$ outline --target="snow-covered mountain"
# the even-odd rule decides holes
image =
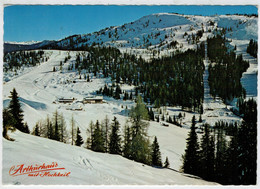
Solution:
[[[257,40],[257,17],[252,16],[228,15],[203,16],[183,15],[171,13],[159,13],[145,16],[133,22],[118,26],[112,26],[93,33],[70,36],[57,41],[45,41],[27,46],[27,45],[17,45],[9,43],[5,43],[5,51],[16,50],[20,48],[24,48],[37,49],[37,48],[53,46],[65,49],[75,48],[79,48],[85,45],[97,45],[95,44],[117,47],[121,49],[129,49],[133,48],[138,49],[147,49],[162,50],[164,49],[171,50],[175,49],[184,50],[188,48],[196,48],[196,44],[203,40],[204,40],[203,35],[195,40],[192,36],[196,36],[200,30],[211,33],[216,29],[227,29],[226,33],[226,37],[238,40],[248,40],[252,39]]]
[[[237,53],[242,53],[244,58],[250,61],[250,67],[247,74],[254,74],[254,81],[257,77],[257,60],[246,53],[246,46],[251,38],[257,41],[257,18],[237,15],[213,16],[209,17],[172,14],[168,13],[161,13],[143,17],[136,21],[119,26],[111,27],[89,34],[71,36],[58,41],[45,41],[28,44],[5,43],[5,52],[20,50],[47,48],[44,52],[50,58],[33,67],[25,68],[14,77],[7,73],[8,81],[3,84],[3,106],[7,107],[10,101],[10,92],[15,88],[18,93],[24,114],[24,119],[31,131],[39,119],[45,119],[47,115],[51,116],[56,110],[63,114],[69,129],[72,115],[76,121],[76,126],[80,128],[84,142],[87,137],[86,132],[89,126],[90,121],[102,120],[107,115],[111,121],[115,115],[121,124],[121,131],[123,130],[123,126],[128,120],[126,108],[130,109],[135,103],[131,100],[118,100],[108,97],[103,97],[106,103],[100,104],[82,104],[77,102],[94,93],[106,84],[112,84],[111,78],[103,78],[102,74],[96,76],[90,74],[91,82],[79,81],[79,74],[77,70],[71,70],[67,69],[76,62],[77,55],[81,51],[68,51],[72,48],[79,48],[85,45],[93,45],[98,44],[108,46],[118,47],[123,52],[128,52],[148,58],[155,51],[160,51],[160,56],[178,50],[183,51],[189,48],[196,48],[199,43],[206,40],[206,36],[211,36],[216,29],[226,29],[226,37],[231,40],[230,46],[237,46]],[[216,183],[206,182],[198,178],[194,178],[169,169],[159,169],[137,163],[115,155],[97,153],[81,148],[17,132],[9,134],[17,141],[12,142],[3,140],[3,184],[10,184],[172,184],[189,184],[208,185]],[[166,107],[164,115],[178,116],[180,112],[186,116],[182,118],[183,129],[170,123],[169,127],[164,127],[159,123],[151,120],[147,135],[152,139],[157,136],[161,151],[163,162],[167,156],[170,162],[170,168],[176,170],[180,169],[186,144],[186,140],[193,115],[198,119],[200,115],[196,113],[183,111],[180,107]],[[30,178],[23,176],[12,177],[8,173],[12,166],[21,164],[32,165],[46,163],[51,163],[55,161],[61,166],[72,173],[67,179]],[[202,117],[203,122],[212,124],[220,120],[228,122],[238,122],[242,119],[231,113],[219,99],[213,103],[209,103],[209,108],[215,111],[205,111]],[[73,98],[78,99],[71,104],[54,103],[56,98]],[[134,90],[134,86],[122,84],[121,89],[127,91]],[[80,107],[82,111],[74,111],[75,107]],[[67,62],[64,61],[69,54],[70,58]],[[53,67],[59,68],[55,73]],[[63,61],[62,68],[59,64]]]
[[[4,52],[9,52],[21,50],[28,50],[39,49],[47,45],[49,45],[53,43],[55,43],[55,41],[44,40],[44,41],[37,42],[33,41],[29,42],[5,42],[4,45]]]
[[[11,42],[7,41],[6,43],[10,44],[23,45],[31,45],[36,44],[42,42],[40,41],[33,41],[19,42],[15,42],[9,41]]]
[[[76,47],[79,47],[85,45],[90,45],[94,44],[107,45],[123,48],[143,48],[156,49],[173,48],[169,45],[174,41],[179,42],[176,48],[186,46],[188,48],[197,47],[191,40],[191,36],[196,34],[199,30],[214,32],[213,31],[218,28],[232,28],[232,30],[227,31],[227,37],[240,40],[243,39],[257,39],[257,18],[244,16],[233,15],[225,16],[227,15],[213,16],[195,16],[164,13],[159,14],[154,14],[143,17],[136,21],[119,26],[107,28],[91,34],[72,36],[57,42],[57,46],[68,46],[72,44]],[[184,35],[186,31],[187,35]]]
[[[220,28],[230,28],[228,29],[226,37],[229,38],[237,40],[243,40],[250,39],[257,40],[258,38],[258,18],[254,17],[238,16],[224,15],[222,15],[214,18],[215,21]]]

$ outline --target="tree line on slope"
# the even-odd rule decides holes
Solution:
[[[86,55],[80,54],[77,55],[74,67],[80,72],[85,69],[90,74],[91,72],[95,76],[99,73],[101,73],[103,77],[111,77],[111,80],[118,85],[122,83],[135,86],[135,96],[142,95],[144,102],[157,105],[155,106],[172,105],[178,105],[190,110],[199,111],[202,105],[204,93],[203,84],[203,77],[204,67],[202,59],[204,55],[204,44],[198,46],[197,50],[189,50],[183,53],[179,52],[169,57],[164,57],[153,59],[149,62],[139,57],[125,53],[120,53],[117,49],[109,47],[103,47],[99,48],[95,47],[85,47],[90,53]],[[114,95],[112,90],[106,90],[110,86],[105,86],[97,92],[105,95],[112,96],[119,100],[120,95],[117,93]],[[129,94],[124,94],[129,97]]]
[[[243,72],[245,72],[249,66],[249,62],[243,60],[242,55],[237,56],[233,50],[228,50],[226,46],[226,39],[217,34],[216,36],[207,39],[208,47],[208,56],[212,63],[209,66],[209,77],[208,79],[210,88],[210,92],[213,97],[219,96],[225,103],[232,101],[234,97],[245,97],[246,93],[245,89],[242,86],[240,80],[242,76]]]
[[[97,120],[95,124],[91,121],[90,125],[88,131],[87,129],[88,136],[86,144],[86,148],[90,149],[94,151],[106,153],[117,154],[121,155],[126,158],[149,165],[161,167],[162,166],[161,155],[158,142],[157,137],[155,137],[153,142],[151,145],[147,133],[149,122],[145,121],[149,119],[148,109],[144,105],[140,96],[138,96],[137,102],[135,107],[131,109],[130,113],[130,117],[127,123],[125,124],[122,135],[120,135],[120,124],[116,117],[113,118],[111,125],[107,116],[101,123]],[[169,166],[169,161],[167,157],[164,164],[164,168]]]
[[[111,46],[122,47],[136,47],[144,49],[158,48],[159,47],[175,48],[178,43],[172,39],[175,37],[175,32],[179,30],[176,28],[174,29],[172,28],[168,30],[167,29],[152,31],[148,33],[144,33],[140,38],[140,40],[136,40],[135,38],[128,38],[125,43],[115,43],[119,40],[129,32],[142,31],[142,28],[145,28],[149,26],[149,20],[144,23],[145,24],[139,25],[142,27],[131,28],[127,28],[125,24],[119,27],[113,27],[115,26],[108,27],[97,32],[90,33],[86,35],[75,35],[69,36],[58,42],[47,45],[42,48],[49,49],[55,49],[72,50],[81,48],[86,45],[91,46],[102,46],[108,37],[109,41],[108,42]],[[169,39],[174,43],[168,43]],[[161,22],[161,18],[160,20],[159,22]],[[132,24],[134,23],[129,23]],[[181,25],[180,28],[181,30]]]
[[[156,135],[153,142],[151,145],[147,132],[149,122],[145,121],[149,119],[149,115],[146,106],[142,103],[142,98],[138,95],[137,103],[130,113],[129,123],[131,123],[131,126],[127,123],[124,130],[124,134],[120,136],[120,123],[115,116],[111,124],[106,116],[102,123],[97,120],[95,124],[91,121],[87,134],[89,135],[85,143],[85,148],[90,149],[94,151],[121,155],[126,158],[149,165],[160,167],[162,167],[161,154],[158,142]],[[69,143],[72,145],[81,146],[84,142],[79,127],[76,127],[75,120],[72,115],[70,124],[71,126],[68,131],[64,117],[64,116],[56,110],[51,119],[48,115],[45,120],[41,120],[37,122],[31,133],[36,136],[42,137],[65,143]],[[18,95],[15,89],[11,93],[12,98],[8,109],[3,109],[3,138],[14,141],[7,134],[9,129],[13,130],[17,129],[25,133],[30,133],[27,124],[23,124],[23,116],[21,106],[19,102]],[[167,157],[164,164],[164,167],[169,167],[169,161]]]
[[[40,63],[48,60],[48,56],[44,56],[44,51],[40,50],[36,51],[21,51],[4,53],[4,56],[3,61],[7,64],[4,64],[4,72],[6,72],[9,70],[13,70],[13,69],[17,70],[21,68],[23,65],[28,66],[35,66]]]
[[[76,57],[76,61],[73,65],[69,66],[69,70],[76,69],[80,74],[83,70],[89,74],[91,73],[95,76],[99,74],[106,78],[106,77],[110,77],[112,81],[116,83],[116,84],[123,83],[136,86],[137,93],[143,96],[145,102],[152,104],[156,103],[160,106],[167,105],[179,105],[185,108],[192,109],[198,111],[203,100],[204,93],[203,86],[203,76],[204,66],[202,61],[204,54],[204,44],[198,45],[197,50],[189,50],[185,52],[178,52],[168,57],[154,58],[150,61],[145,61],[142,57],[127,53],[121,53],[117,48],[91,45],[92,46],[84,45],[77,47],[73,47],[72,50],[85,51],[88,53],[78,53]]]
[[[247,47],[247,53],[248,53],[255,58],[257,58],[258,49],[258,45],[257,41],[256,41],[252,39],[251,39]]]
[[[252,98],[247,101],[243,101],[243,109],[241,108],[243,120],[241,124],[234,127],[229,141],[227,139],[224,127],[225,124],[217,123],[214,128],[214,132],[211,134],[208,123],[204,125],[204,133],[199,144],[197,134],[195,131],[195,117],[193,117],[191,129],[187,139],[187,144],[185,152],[183,156],[183,164],[182,168],[185,173],[196,175],[201,177],[206,180],[218,182],[225,185],[229,184],[238,185],[256,185],[256,179],[257,143],[257,104]]]

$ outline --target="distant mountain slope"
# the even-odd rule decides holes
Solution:
[[[49,45],[53,43],[55,43],[55,41],[51,41],[45,40],[41,42],[31,43],[21,43],[9,42],[5,42],[4,45],[4,52],[9,52],[23,50],[30,50],[39,49],[47,45]]]
[[[172,41],[174,38],[174,33],[179,30],[179,26],[187,25],[191,25],[194,23],[181,15],[163,13],[161,14],[155,14],[143,17],[138,20],[134,22],[128,23],[121,26],[107,28],[91,34],[76,36],[75,37],[62,40],[57,44],[60,46],[69,46],[72,42],[76,42],[75,45],[77,47],[87,44],[87,45],[96,44],[102,44],[114,46],[119,47],[128,47],[145,48],[154,45],[158,45],[164,41]],[[168,36],[170,38],[167,40]]]

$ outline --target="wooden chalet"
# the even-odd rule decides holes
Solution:
[[[82,102],[84,103],[82,104],[96,104],[101,103],[102,105],[103,101],[103,96],[88,96],[90,97],[85,97]]]
[[[76,99],[74,98],[59,98],[58,101],[60,103],[71,103]]]

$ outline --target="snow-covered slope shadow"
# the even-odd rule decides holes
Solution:
[[[27,100],[21,97],[19,97],[20,102],[24,103],[37,110],[42,110],[46,109],[46,105],[44,103],[28,100]]]
[[[20,101],[22,106],[25,106],[25,104],[29,106],[34,109],[38,110],[42,110],[46,109],[46,105],[42,103],[34,101],[27,100],[21,97],[19,97],[19,101]],[[3,100],[3,107],[6,108],[9,106],[11,99],[7,99]]]

